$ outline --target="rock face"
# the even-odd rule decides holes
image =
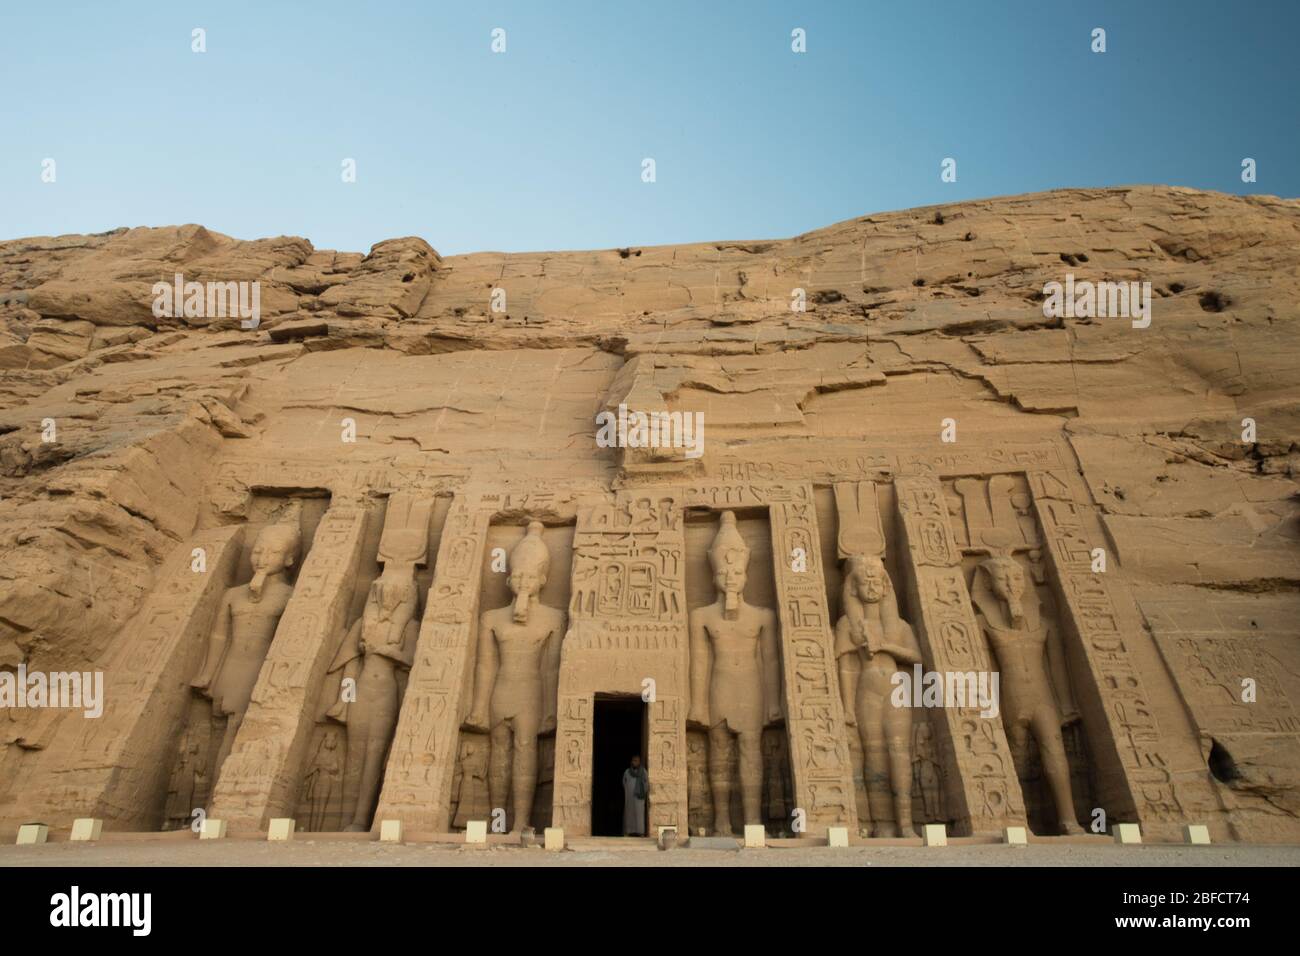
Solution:
[[[1137,821],[1152,839],[1204,822],[1217,840],[1300,841],[1300,201],[1147,187],[1053,192],[863,217],[788,240],[564,253],[439,255],[420,238],[383,241],[367,255],[316,250],[300,237],[239,241],[191,225],[0,242],[0,839],[24,823],[101,816],[112,829],[188,827],[198,809],[247,831],[288,815],[309,831],[362,828],[400,817],[409,832],[462,829],[470,819],[618,834],[625,825],[622,775],[633,752],[645,758],[648,826],[818,833],[837,823],[880,835],[938,822],[961,835],[1025,824],[1040,835]],[[1149,316],[1098,314],[1106,283],[1149,283]],[[157,284],[200,283],[200,294],[160,309]],[[251,321],[235,305],[255,282],[260,310]],[[101,706],[84,699],[102,674]]]

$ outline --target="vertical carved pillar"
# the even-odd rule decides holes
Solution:
[[[139,615],[123,629],[108,660],[100,666],[104,674],[104,713],[93,720],[75,712],[64,719],[76,723],[65,727],[42,757],[45,774],[40,767],[24,802],[34,818],[62,824],[82,815],[102,818],[111,829],[157,830],[166,796],[167,774],[191,693],[187,682],[197,669],[218,602],[233,577],[243,538],[243,527],[226,527],[198,533],[169,556],[156,586]],[[203,548],[207,569],[202,573],[192,570],[193,548]]]
[[[601,505],[580,509],[575,533],[570,606],[570,630],[563,647],[557,717],[554,823],[573,836],[590,834],[591,820],[594,693],[641,695],[647,679],[653,681],[655,699],[649,703],[646,763],[650,781],[648,804],[650,834],[660,826],[676,826],[685,834],[688,825],[686,745],[687,625],[684,580],[684,527],[680,502],[666,491],[651,497],[623,497],[617,506]]]
[[[990,672],[992,664],[974,615],[961,565],[961,555],[954,542],[943,489],[937,479],[901,476],[896,482],[897,502],[908,550],[907,561],[912,604],[926,665],[940,674]],[[929,715],[944,761],[950,807],[955,814],[954,829],[960,835],[998,832],[1007,825],[1026,825],[1026,813],[1016,771],[1000,718],[982,716],[978,707],[943,707],[941,715]]]
[[[1221,818],[1222,806],[1212,787],[1195,732],[1127,593],[1116,598],[1113,567],[1105,573],[1093,573],[1091,549],[1104,545],[1104,532],[1092,508],[1080,504],[1067,479],[1050,472],[1029,472],[1030,489],[1069,634],[1087,667],[1088,680],[1079,683],[1085,716],[1104,719],[1105,733],[1088,735],[1097,765],[1101,796],[1110,817],[1135,818],[1149,834],[1174,835],[1183,822],[1215,822]]]
[[[770,509],[771,532],[782,639],[783,676],[786,696],[786,720],[797,807],[805,810],[808,835],[823,833],[829,825],[844,825],[856,831],[857,814],[843,708],[834,674],[834,657],[812,485],[794,485],[787,500],[773,500]],[[806,558],[806,570],[793,571],[791,557],[800,548]]]
[[[359,502],[334,500],[318,526],[313,541],[260,672],[248,709],[214,787],[211,816],[228,821],[232,829],[259,830],[265,828],[272,817],[293,815],[307,748],[313,726],[316,695],[340,629],[345,626],[354,580],[359,567],[368,511]]]
[[[411,672],[393,740],[375,816],[375,826],[384,819],[401,819],[408,830],[449,832],[451,792],[459,743],[459,730],[468,707],[472,647],[479,602],[480,583],[491,511],[477,508],[478,499],[457,495],[446,519]]]

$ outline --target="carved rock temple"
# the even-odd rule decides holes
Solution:
[[[635,753],[647,769],[646,832],[733,833],[759,822],[772,834],[911,835],[930,822],[957,834],[1102,832],[1128,821],[1156,840],[1205,823],[1215,840],[1300,842],[1300,202],[1160,187],[1060,191],[864,217],[787,240],[560,253],[440,255],[420,238],[387,240],[364,255],[318,250],[300,237],[239,241],[190,225],[0,243],[0,670],[103,672],[102,716],[67,707],[0,708],[0,839],[24,824],[101,817],[109,830],[172,831],[206,815],[248,832],[289,816],[305,831],[369,830],[397,818],[409,833],[450,834],[479,819],[509,830],[556,826],[575,836],[623,834],[622,773]],[[1044,288],[1072,278],[1151,283],[1151,323],[1044,315]],[[152,309],[154,282],[260,282],[261,321]],[[628,412],[699,420],[698,448],[597,441],[598,414]],[[934,674],[947,688],[899,706],[898,688],[920,689]]]

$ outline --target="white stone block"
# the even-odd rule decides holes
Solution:
[[[279,842],[292,840],[295,832],[296,824],[295,819],[285,818],[273,818],[270,822],[267,839],[271,841]]]
[[[401,820],[397,819],[386,819],[381,821],[380,826],[380,842],[399,843],[403,842],[403,825]]]
[[[745,848],[764,848],[766,835],[764,826],[760,824],[746,824],[744,827],[744,844]]]
[[[48,826],[41,824],[26,824],[20,826],[15,845],[35,845],[47,843],[48,835]]]
[[[227,832],[227,821],[209,818],[204,818],[202,822],[199,837],[202,840],[213,839],[225,839]]]
[[[565,846],[564,832],[562,828],[548,827],[544,829],[544,841],[545,849],[549,851],[556,851],[563,850]]]
[[[486,844],[487,840],[487,821],[468,821],[466,833],[466,844]]]
[[[828,845],[831,847],[844,848],[849,846],[848,834],[848,828],[843,826],[832,826],[828,828]]]
[[[947,845],[946,827],[942,824],[925,824],[923,827],[922,837],[924,846],[931,846],[938,847]]]
[[[1186,843],[1197,845],[1208,845],[1212,842],[1210,836],[1209,831],[1207,826],[1199,824],[1188,824],[1183,827],[1184,838]]]
[[[1130,823],[1118,823],[1113,826],[1112,831],[1115,842],[1119,844],[1133,845],[1140,844],[1142,841],[1138,824]]]
[[[103,820],[94,818],[79,818],[74,821],[71,833],[70,840],[74,842],[91,842],[100,840]]]
[[[1004,842],[1009,845],[1016,846],[1027,846],[1028,840],[1028,833],[1026,827],[1014,826],[1005,827],[1004,834]]]

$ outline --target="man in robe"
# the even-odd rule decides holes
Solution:
[[[622,779],[624,797],[623,836],[644,836],[646,832],[646,802],[648,794],[648,774],[645,768],[641,766],[641,759],[639,755],[633,755],[630,767],[624,771]]]

